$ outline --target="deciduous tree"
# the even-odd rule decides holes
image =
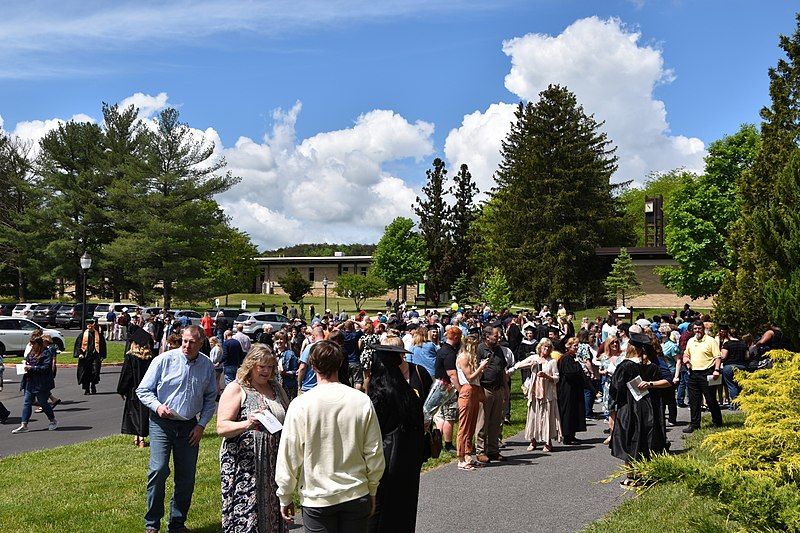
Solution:
[[[399,287],[417,282],[421,280],[428,267],[428,262],[424,241],[420,235],[413,231],[414,225],[410,218],[398,217],[388,225],[376,248],[373,258],[372,273],[386,282],[387,286],[398,289],[398,299],[399,297]]]
[[[312,283],[301,275],[302,274],[296,269],[292,267],[285,275],[278,278],[278,282],[283,290],[289,297],[293,303],[298,303],[302,301],[305,295],[310,293],[312,288]]]
[[[387,292],[387,285],[383,280],[372,274],[370,273],[364,276],[356,274],[343,274],[338,277],[334,291],[337,294],[342,297],[349,298],[353,300],[357,310],[361,310],[362,306],[367,299],[382,296]]]

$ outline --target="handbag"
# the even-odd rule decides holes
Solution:
[[[432,425],[431,428],[426,430],[424,434],[423,451],[423,460],[426,460],[430,458],[438,458],[440,455],[443,447],[442,434],[441,430]]]

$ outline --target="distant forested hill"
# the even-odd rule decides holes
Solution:
[[[280,257],[278,256],[293,257],[326,256],[333,256],[335,251],[341,252],[347,256],[353,256],[372,255],[377,245],[372,244],[323,244],[300,244],[282,248],[262,252],[263,256],[268,257]]]

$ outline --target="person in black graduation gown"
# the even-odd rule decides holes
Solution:
[[[524,360],[535,352],[538,342],[536,338],[536,326],[530,323],[526,323],[523,329],[524,333],[524,337],[521,341],[515,354],[515,363],[517,363]],[[527,378],[531,376],[531,371],[527,368],[525,369],[521,369],[521,379],[523,384]]]
[[[610,387],[610,393],[617,403],[617,413],[610,445],[612,454],[629,464],[632,459],[648,459],[651,454],[663,451],[666,447],[666,428],[662,405],[662,395],[651,391],[637,402],[626,384],[638,376],[643,381],[637,386],[640,391],[670,387],[671,383],[661,377],[658,366],[654,360],[656,354],[648,335],[633,333],[630,339],[625,359],[617,364]],[[629,473],[627,479],[622,482],[623,486],[634,484],[633,474]]]
[[[138,327],[129,337],[129,347],[126,351],[117,387],[117,391],[125,400],[122,420],[121,433],[135,436],[134,444],[141,448],[145,447],[145,439],[149,434],[149,408],[141,403],[135,391],[150,365],[154,354],[153,340],[149,333]]]
[[[77,380],[84,390],[85,395],[92,394],[96,394],[96,386],[99,382],[101,370],[101,361],[106,358],[106,341],[103,335],[96,331],[93,319],[86,319],[86,329],[82,331],[76,339],[73,352],[73,357],[78,358],[77,371]]]
[[[576,432],[586,432],[584,392],[584,374],[581,365],[576,361],[575,356],[577,352],[578,339],[574,337],[566,341],[565,353],[558,361],[559,380],[557,386],[558,407],[564,444],[580,444],[579,440],[575,438]]]
[[[369,533],[389,532],[410,533],[415,531],[421,466],[424,460],[424,438],[422,400],[407,382],[400,369],[400,365],[407,351],[402,347],[382,345],[371,345],[374,351],[370,386],[368,394],[373,403],[381,430],[386,467],[378,487],[375,512],[370,518]]]

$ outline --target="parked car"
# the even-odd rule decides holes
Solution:
[[[199,312],[192,310],[169,310],[168,314],[172,316],[175,321],[179,321],[184,317],[188,318],[190,322],[190,325],[200,326],[200,323],[202,316]]]
[[[114,312],[118,315],[122,312],[123,308],[127,308],[129,315],[133,316],[139,308],[141,307],[135,304],[129,304],[117,302],[112,303],[104,303],[98,304],[94,311],[93,317],[97,325],[101,327],[104,327],[108,325],[106,318],[106,316],[113,305]]]
[[[155,317],[156,316],[161,313],[162,307],[158,306],[151,306],[149,307],[145,307],[141,308],[142,316],[146,319],[151,316]]]
[[[63,304],[56,313],[55,320],[55,325],[60,328],[69,329],[73,327],[78,328],[81,324],[81,311],[84,305],[78,302],[77,304]],[[86,305],[86,309],[84,315],[86,319],[94,317],[92,316],[98,304],[90,303]]]
[[[260,334],[265,324],[271,324],[274,331],[280,330],[284,324],[288,323],[289,319],[283,315],[277,313],[261,312],[245,312],[238,315],[234,321],[234,327],[243,324],[243,333],[254,339]]]
[[[235,320],[242,312],[242,310],[233,308],[212,308],[208,310],[208,311],[212,319],[215,319],[219,311],[222,311],[225,318],[231,320]]]
[[[18,304],[14,303],[3,303],[5,304],[0,304],[0,316],[11,316],[13,310],[16,306]]]
[[[63,306],[63,303],[52,303],[50,304],[39,304],[34,310],[31,320],[42,326],[55,326],[55,317],[59,308]]]
[[[28,319],[11,317],[0,317],[0,356],[9,355],[22,355],[28,343],[31,332],[40,326]],[[43,329],[44,333],[50,335],[54,343],[60,352],[64,350],[64,338],[58,330],[52,329]]]
[[[37,303],[18,303],[14,308],[11,315],[12,317],[23,318],[31,318],[34,308],[40,304]]]

